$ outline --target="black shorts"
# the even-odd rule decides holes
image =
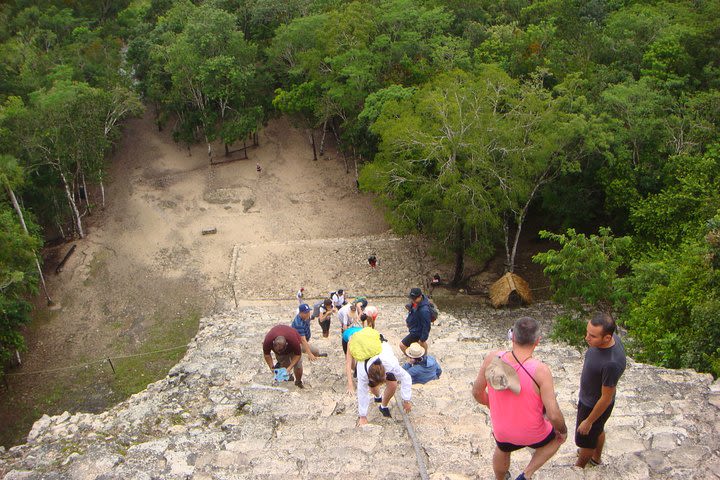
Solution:
[[[609,418],[614,406],[614,403],[610,404],[605,411],[593,424],[587,435],[581,435],[577,432],[577,428],[581,422],[587,418],[594,407],[589,407],[581,403],[578,403],[578,409],[576,425],[575,442],[578,447],[583,448],[593,449],[597,447],[599,435],[604,431],[604,425]]]
[[[419,338],[414,335],[410,334],[409,334],[401,340],[401,343],[405,345],[407,347],[409,347],[412,343],[419,342]]]
[[[317,320],[320,325],[322,329],[323,335],[325,336],[329,334],[330,325],[331,321],[330,319],[327,319],[323,321]]]
[[[534,449],[540,448],[548,444],[555,439],[556,435],[555,429],[553,428],[546,438],[534,444],[530,445],[517,445],[507,442],[500,442],[496,440],[497,447],[502,451],[508,453],[527,447]]]

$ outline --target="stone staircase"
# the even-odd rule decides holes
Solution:
[[[0,477],[7,479],[198,479],[351,478],[355,479],[420,478],[418,463],[398,405],[392,404],[393,419],[385,419],[371,406],[369,427],[356,428],[356,399],[346,393],[342,352],[335,322],[329,339],[322,339],[318,325],[313,325],[313,340],[329,357],[305,362],[305,389],[299,389],[290,382],[274,387],[261,353],[261,341],[271,325],[291,322],[296,303],[278,302],[270,304],[245,306],[201,320],[200,329],[183,360],[164,378],[112,409],[99,415],[79,413],[40,418],[29,434],[27,443],[0,454]],[[574,467],[575,447],[570,440],[534,479],[720,479],[720,386],[707,375],[630,363],[618,389],[617,403],[609,424],[604,465],[583,471]],[[546,324],[558,308],[550,303],[512,311],[479,310],[457,318],[443,313],[431,333],[431,350],[443,367],[442,379],[413,389],[413,411],[409,414],[431,479],[493,478],[491,460],[494,447],[487,410],[474,402],[469,389],[486,352],[506,345],[502,334],[517,316],[532,315]],[[542,342],[535,355],[548,363],[555,376],[560,405],[572,429],[582,355],[572,348]],[[377,326],[395,346],[404,333],[404,299],[374,301],[381,311]],[[510,472],[517,476],[530,456],[527,450],[514,453]]]

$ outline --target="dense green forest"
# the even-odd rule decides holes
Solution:
[[[210,163],[218,140],[228,148],[246,141],[272,116],[287,115],[322,148],[328,134],[335,138],[344,155],[359,159],[361,189],[376,193],[397,232],[420,232],[435,241],[438,253],[455,260],[454,284],[463,282],[465,257],[483,260],[504,251],[508,271],[514,268],[519,236],[529,216],[548,230],[540,235],[560,246],[535,257],[552,283],[554,298],[569,308],[554,332],[561,338],[582,340],[583,316],[592,309],[611,311],[630,334],[628,345],[636,359],[671,367],[690,367],[720,376],[720,0],[379,0],[359,1],[325,0],[151,0],[90,2],[82,0],[17,0],[0,5],[0,180],[5,200],[0,206],[0,363],[24,343],[17,330],[30,319],[29,296],[39,293],[38,255],[43,239],[83,237],[83,216],[102,205],[107,155],[118,137],[123,119],[149,108],[160,128],[169,128],[177,142],[207,144]]]

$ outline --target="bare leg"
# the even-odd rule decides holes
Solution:
[[[524,471],[525,475],[528,479],[543,465],[557,452],[561,445],[560,441],[554,440],[543,447],[536,449]]]
[[[375,387],[370,388],[371,393],[376,397],[380,397],[380,391],[379,386],[375,386]]]
[[[303,369],[304,368],[295,366],[293,370],[294,371],[295,381],[299,383],[300,381],[301,383],[303,373]]]
[[[597,445],[592,456],[592,460],[599,464],[602,458],[602,452],[604,447],[605,439],[605,433],[603,430],[599,436]]]
[[[418,343],[424,348],[426,355],[428,352],[428,345],[426,341],[418,341]]]
[[[393,397],[397,388],[397,381],[387,381],[385,389],[383,393],[383,397],[381,405],[386,408]]]
[[[595,450],[588,448],[580,448],[579,451],[577,460],[575,466],[579,467],[584,468],[589,461],[593,454]]]
[[[402,352],[405,353],[405,352],[407,348],[408,347],[403,344],[405,343],[400,342],[399,346]]]
[[[496,446],[493,456],[493,469],[495,474],[496,480],[504,480],[507,473],[509,469],[510,464],[510,460],[511,454],[508,452],[503,452]]]

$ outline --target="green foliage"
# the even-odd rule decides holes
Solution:
[[[533,261],[544,266],[544,273],[550,279],[553,290],[553,300],[569,308],[580,315],[586,315],[594,309],[610,313],[622,311],[627,297],[627,292],[619,276],[619,269],[626,264],[631,242],[630,237],[614,237],[608,228],[600,228],[598,234],[587,236],[572,229],[568,229],[565,234],[556,234],[545,231],[540,232],[540,237],[560,243],[561,250],[552,249],[534,256]]]
[[[633,264],[633,272],[626,281],[633,290],[633,301],[627,315],[627,324],[633,333],[632,350],[637,359],[674,368],[687,367],[710,372],[719,377],[720,345],[720,273],[714,260],[720,251],[720,227],[711,224],[704,239],[687,241],[675,249],[653,252],[642,257]]]
[[[0,364],[4,364],[16,349],[22,350],[24,346],[24,340],[20,332],[20,327],[29,322],[30,318],[31,305],[28,301],[28,296],[37,292],[37,273],[35,267],[35,257],[34,253],[41,245],[39,238],[25,234],[15,212],[5,204],[0,204]]]

